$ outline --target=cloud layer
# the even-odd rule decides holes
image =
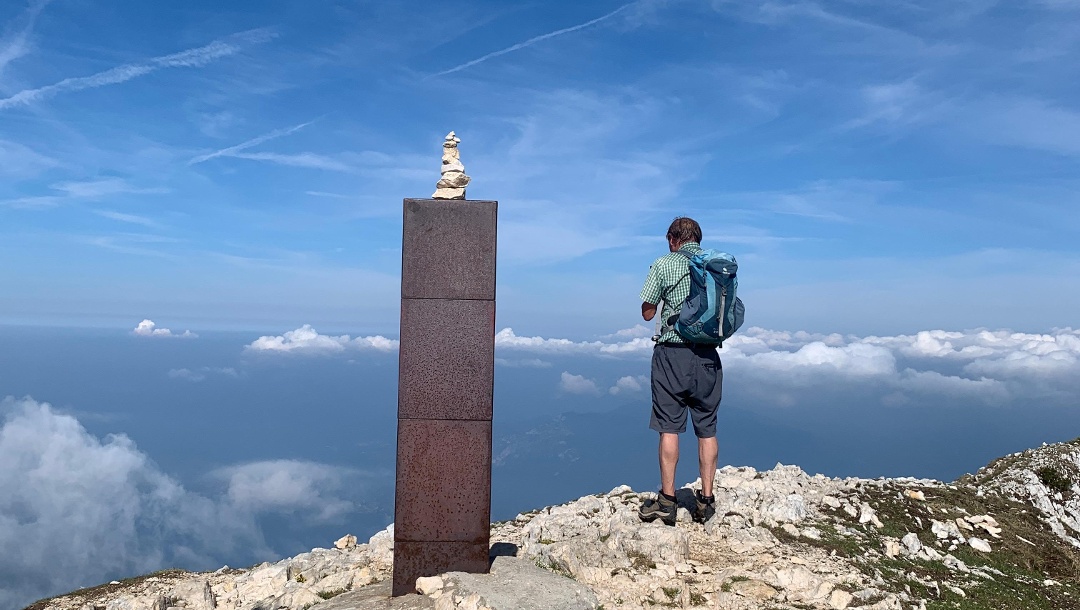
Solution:
[[[274,551],[266,544],[258,524],[258,515],[299,513],[316,522],[337,522],[357,508],[364,494],[362,473],[348,469],[312,462],[281,460],[252,463],[218,469],[209,475],[223,491],[212,495],[196,494],[165,473],[125,435],[111,435],[101,439],[90,434],[76,418],[30,398],[0,400],[0,464],[0,489],[0,548],[18,550],[0,555],[0,608],[15,608],[39,598],[123,575],[137,574],[177,565],[200,569],[220,567],[220,556],[244,557],[253,562],[275,557]]]
[[[262,336],[244,348],[250,352],[317,354],[330,354],[354,350],[371,349],[387,352],[396,350],[400,342],[378,335],[352,338],[348,335],[332,336],[319,334],[309,323],[279,336]]]
[[[168,337],[191,338],[196,338],[199,336],[187,329],[182,333],[173,333],[169,328],[159,328],[151,319],[143,319],[132,331],[133,335],[145,337]]]
[[[1080,331],[1066,328],[1047,333],[1020,333],[1007,330],[923,331],[911,335],[869,336],[773,331],[753,326],[738,333],[723,346],[721,355],[725,371],[736,375],[728,381],[767,388],[794,388],[842,383],[870,385],[896,392],[888,400],[901,403],[919,396],[949,396],[998,405],[1023,396],[1065,401],[1071,392],[1080,391]],[[601,340],[585,341],[537,336],[519,336],[509,327],[496,332],[497,364],[506,367],[549,368],[558,357],[596,357],[614,361],[640,361],[648,358],[655,344],[646,336],[651,330],[640,325],[603,336]],[[251,351],[326,354],[365,349],[394,351],[399,342],[380,336],[370,337],[326,336],[306,325],[281,336],[262,337],[246,347]],[[558,390],[572,394],[602,394],[601,388],[607,384],[610,396],[640,391],[648,386],[648,377],[635,373],[604,381],[563,371],[558,380]],[[763,391],[761,396],[784,396]]]

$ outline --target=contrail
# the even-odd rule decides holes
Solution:
[[[291,134],[313,123],[315,121],[310,121],[285,129],[278,129],[244,142],[237,145],[202,155],[197,156],[188,161],[188,165],[194,165],[218,157],[235,155],[233,154],[276,138]]]
[[[538,42],[582,29],[606,20],[618,14],[636,3],[632,2],[622,6],[607,14],[584,23],[558,30],[538,36],[498,51],[493,52],[483,56],[435,74],[432,76],[441,76],[456,72],[478,64],[488,60],[532,45]]]
[[[77,77],[64,79],[54,84],[34,89],[23,90],[7,98],[0,99],[0,111],[17,106],[22,106],[66,92],[77,91],[125,82],[132,79],[164,68],[183,67],[200,67],[216,60],[240,52],[244,43],[259,43],[273,37],[272,33],[266,30],[253,30],[231,36],[227,39],[216,41],[204,46],[164,56],[155,57],[140,63],[127,64],[84,77]]]

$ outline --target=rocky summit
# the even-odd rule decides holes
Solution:
[[[716,515],[703,525],[691,521],[689,510],[698,481],[678,490],[678,521],[675,527],[638,521],[637,508],[653,492],[638,492],[624,486],[492,524],[492,561],[490,574],[449,573],[417,579],[415,594],[389,598],[393,537],[392,525],[363,544],[347,534],[330,549],[319,549],[271,564],[201,574],[170,570],[87,589],[33,604],[28,610],[306,610],[425,609],[444,610],[708,608],[749,609],[999,610],[1080,609],[1080,439],[1006,456],[952,483],[910,478],[839,479],[807,474],[797,467],[780,465],[767,471],[728,466],[716,471]]]

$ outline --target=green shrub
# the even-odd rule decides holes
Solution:
[[[1073,482],[1070,478],[1066,477],[1058,470],[1051,466],[1045,466],[1038,469],[1035,473],[1041,482],[1046,486],[1053,491],[1065,494],[1070,493]]]

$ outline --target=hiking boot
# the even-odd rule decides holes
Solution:
[[[639,518],[645,522],[651,522],[659,518],[667,525],[674,526],[676,522],[677,510],[677,506],[676,502],[668,500],[658,493],[656,499],[649,499],[644,502],[639,510]]]
[[[692,513],[692,517],[695,522],[704,523],[714,516],[715,512],[715,497],[711,496],[707,498],[703,496],[700,491],[695,491],[695,507]]]

